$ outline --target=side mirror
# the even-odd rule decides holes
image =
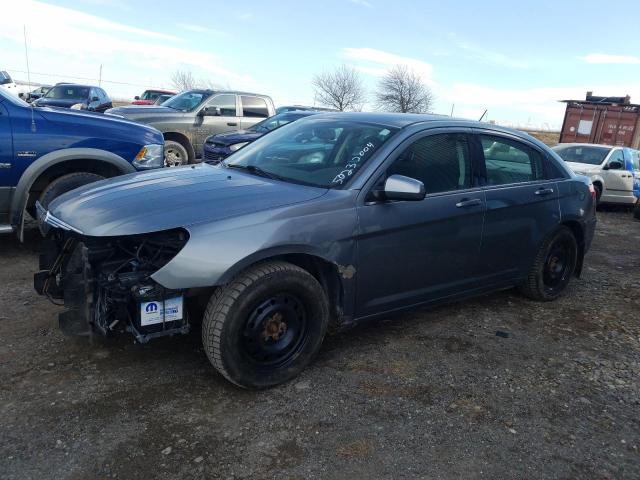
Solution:
[[[421,181],[401,175],[395,174],[386,179],[383,190],[375,192],[375,198],[382,200],[395,200],[416,201],[420,201],[424,199],[426,194],[424,185]]]
[[[219,107],[206,107],[202,109],[201,109],[198,115],[201,116],[221,116],[221,111]]]
[[[99,102],[99,98],[96,96],[95,96],[91,98],[91,102]]]
[[[624,168],[623,163],[617,160],[612,160],[614,161],[609,162],[609,164],[603,168],[606,170],[610,170],[608,169],[615,170],[620,170]]]
[[[140,100],[140,98],[137,94],[134,98],[134,100]]]

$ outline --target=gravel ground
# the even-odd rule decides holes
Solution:
[[[142,347],[126,338],[110,345],[91,345],[86,341],[63,337],[56,327],[57,308],[33,292],[30,279],[37,266],[35,231],[24,246],[5,236],[0,243],[0,479],[164,479],[289,478],[293,479],[514,478],[640,479],[640,297],[640,222],[633,222],[628,212],[600,212],[597,234],[582,278],[573,282],[569,294],[554,303],[535,303],[507,291],[432,310],[416,311],[373,323],[327,338],[318,359],[296,381],[264,392],[240,391],[214,372],[199,345],[199,332],[177,339],[158,340]]]

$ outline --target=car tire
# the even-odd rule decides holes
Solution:
[[[640,200],[638,200],[634,206],[633,215],[636,220],[640,220]]]
[[[550,301],[556,299],[564,293],[576,268],[578,257],[578,248],[576,239],[572,231],[567,227],[562,226],[546,239],[540,247],[526,279],[519,287],[522,294],[531,299],[541,301]]]
[[[76,172],[59,177],[50,183],[42,192],[39,199],[40,204],[46,209],[53,200],[59,196],[72,190],[90,183],[105,179],[100,175],[88,172]]]
[[[252,267],[240,274],[228,284],[217,289],[210,299],[203,319],[202,338],[205,352],[216,370],[228,380],[241,387],[258,389],[271,387],[286,382],[299,374],[312,360],[319,350],[329,324],[329,304],[323,289],[316,279],[302,268],[283,261],[269,261]]]
[[[187,149],[183,145],[178,142],[169,140],[165,142],[164,150],[165,162],[165,166],[170,167],[185,165],[189,164],[189,157]]]

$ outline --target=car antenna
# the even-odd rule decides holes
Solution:
[[[32,89],[30,78],[30,72],[28,56],[27,42],[26,31],[26,25],[23,25],[23,30],[25,50],[26,66],[27,67],[28,83],[29,92],[31,93]],[[31,102],[31,131],[35,133],[36,131],[36,126],[34,116],[33,104]]]
[[[488,110],[489,109],[485,109],[485,110],[481,116],[478,121],[480,122],[485,116]]]

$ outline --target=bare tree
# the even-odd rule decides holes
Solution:
[[[180,92],[186,90],[193,89],[197,87],[197,83],[191,71],[189,70],[176,70],[172,75],[171,80],[173,87]]]
[[[423,82],[420,75],[403,65],[397,65],[390,69],[380,81],[376,93],[376,102],[378,109],[386,111],[408,113],[424,113],[430,111],[433,104],[433,96],[431,90]]]
[[[359,73],[353,68],[344,64],[332,71],[314,75],[312,80],[312,84],[314,88],[316,100],[323,105],[338,109],[339,111],[351,110],[360,111],[366,100],[366,95],[362,80]]]
[[[171,81],[174,88],[179,91],[182,91],[194,89],[202,89],[219,90],[225,88],[228,90],[232,89],[227,82],[226,88],[219,83],[206,79],[196,79],[190,70],[176,70],[171,77]]]

